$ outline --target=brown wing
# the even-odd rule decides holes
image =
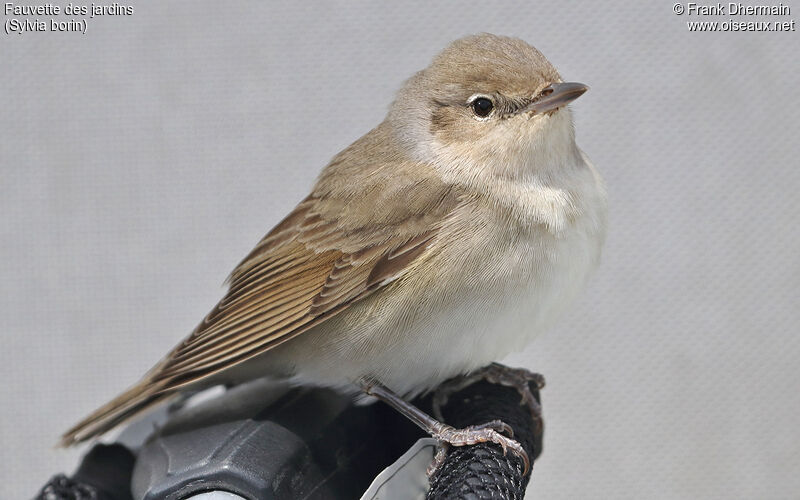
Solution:
[[[232,273],[227,294],[188,338],[175,348],[138,383],[81,421],[63,435],[61,445],[68,445],[99,435],[146,408],[167,399],[179,388],[254,357],[332,317],[356,302],[410,271],[413,262],[423,254],[458,201],[457,194],[428,168],[411,161],[397,149],[390,129],[383,123],[338,155],[323,172],[312,194],[266,236]]]
[[[392,228],[358,228],[357,237],[363,242],[356,251],[345,251],[341,248],[352,247],[354,236],[343,232],[336,219],[327,219],[315,210],[320,203],[316,198],[307,198],[259,244],[231,275],[229,292],[188,338],[173,351],[151,376],[151,382],[165,381],[167,390],[189,383],[262,353],[342,311],[351,304],[396,279],[411,262],[422,254],[439,229],[433,226],[420,231],[405,223]]]
[[[458,195],[430,167],[411,161],[397,149],[392,130],[382,124],[338,155],[324,170],[311,195],[269,233],[237,267],[231,275],[229,292],[188,338],[171,352],[149,376],[152,384],[162,384],[166,391],[197,380],[258,355],[326,320],[399,277],[425,250],[458,202]]]

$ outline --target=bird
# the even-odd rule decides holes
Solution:
[[[406,400],[429,391],[454,376],[465,375],[524,348],[536,335],[547,329],[577,296],[599,262],[607,225],[606,187],[602,177],[576,143],[570,103],[589,89],[584,83],[564,82],[555,67],[535,48],[519,38],[482,33],[455,40],[434,57],[429,66],[412,75],[397,92],[384,121],[336,155],[321,172],[310,193],[247,254],[229,276],[227,293],[197,327],[134,385],[64,433],[60,445],[68,446],[99,436],[150,407],[219,384],[234,385],[265,377],[286,380],[296,385],[329,387],[354,396],[365,393],[387,400],[402,411]],[[465,431],[460,440],[439,432],[438,437],[459,444],[485,438],[486,429]],[[507,447],[514,440],[490,439]]]

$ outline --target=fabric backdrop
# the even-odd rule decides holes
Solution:
[[[557,326],[507,361],[545,373],[546,449],[534,472],[529,498],[795,499],[800,491],[800,313],[798,115],[800,67],[798,32],[689,32],[686,21],[719,19],[674,14],[672,2],[454,2],[450,3],[341,1],[310,3],[185,1],[133,3],[133,15],[57,16],[59,20],[86,19],[86,32],[0,33],[0,246],[0,409],[0,498],[29,498],[54,472],[72,472],[79,453],[52,449],[62,430],[133,382],[200,320],[222,295],[221,281],[238,261],[308,190],[317,173],[334,154],[381,121],[397,87],[452,39],[482,31],[518,36],[538,47],[568,79],[587,83],[592,89],[573,105],[578,141],[606,177],[610,195],[610,230],[601,268],[577,304]],[[736,21],[795,19],[795,12],[781,18],[735,17]]]

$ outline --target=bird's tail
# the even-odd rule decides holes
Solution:
[[[95,411],[63,434],[58,446],[68,447],[98,436],[106,432],[149,407],[172,397],[172,391],[164,391],[162,387],[145,379],[138,383]]]

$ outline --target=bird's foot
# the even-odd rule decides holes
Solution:
[[[545,378],[540,374],[519,368],[511,368],[498,363],[492,364],[464,376],[454,378],[440,386],[435,390],[432,403],[434,415],[438,420],[443,420],[441,409],[447,402],[450,396],[477,382],[484,380],[490,383],[515,388],[522,398],[520,403],[528,406],[532,417],[537,426],[537,434],[541,429],[541,406],[531,391],[529,383],[533,382],[539,390],[545,387]]]
[[[498,419],[478,425],[474,425],[459,429],[439,422],[437,427],[428,431],[431,436],[439,441],[439,447],[433,461],[427,469],[428,477],[432,477],[444,462],[449,446],[463,446],[484,443],[494,443],[501,447],[505,456],[509,450],[523,462],[523,475],[527,474],[530,469],[530,461],[528,455],[519,442],[513,439],[513,430],[509,425]]]
[[[439,448],[433,461],[428,470],[429,477],[440,467],[446,456],[448,446],[459,446],[472,445],[480,443],[495,443],[501,447],[505,456],[509,450],[523,462],[523,476],[530,471],[530,459],[521,444],[513,439],[513,430],[509,425],[499,420],[494,420],[485,423],[458,429],[437,420],[413,405],[407,402],[386,387],[371,381],[365,381],[361,384],[364,392],[381,400],[391,406],[434,438],[439,441]]]

